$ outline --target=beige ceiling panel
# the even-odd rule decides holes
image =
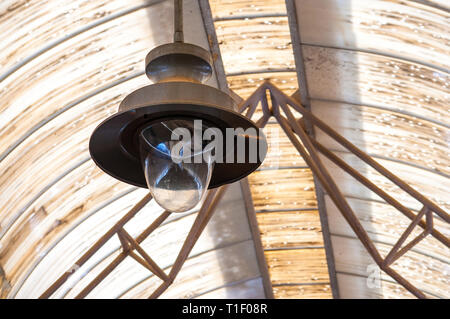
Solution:
[[[64,185],[64,181],[57,186],[61,187],[61,192],[59,197],[53,197],[35,210],[26,213],[20,221],[2,240],[3,245],[1,262],[10,282],[14,283],[17,276],[26,271],[32,261],[45,251],[48,246],[52,244],[54,240],[74,223],[81,220],[86,213],[95,208],[98,204],[117,194],[124,187],[120,187],[117,182],[113,182],[111,177],[103,175],[94,165],[88,162],[79,170],[77,170],[66,178],[71,180],[69,185]],[[93,180],[87,185],[85,183],[85,176],[90,176]],[[86,187],[73,188],[72,183],[77,183]]]
[[[296,0],[297,10],[297,15],[302,43],[306,44],[335,47],[356,50],[363,50],[405,58],[428,65],[434,65],[445,70],[450,71],[450,39],[448,31],[448,26],[450,19],[450,11],[426,5],[427,1],[374,1],[330,0],[319,1],[311,0]],[[448,6],[448,1],[442,1],[442,5]]]
[[[149,5],[153,1],[137,0],[111,1],[89,1],[85,0],[63,1],[41,1],[37,0],[27,1],[2,1],[0,8],[0,28],[7,31],[0,34],[0,66],[3,70],[20,65],[24,61],[38,54],[49,46],[65,40],[71,36],[82,31],[95,24],[99,24],[125,12]]]
[[[371,107],[313,100],[312,105],[315,115],[332,125],[334,129],[364,151],[376,157],[388,158],[405,163],[415,165],[446,176],[450,176],[450,159],[448,146],[450,142],[450,129],[444,126],[411,116],[390,111]],[[336,150],[346,150],[320,130],[316,130],[317,139],[328,148]],[[330,118],[330,114],[339,114],[339,117]]]
[[[310,97],[314,99],[319,99],[381,107],[395,111],[402,112],[450,126],[450,113],[448,106],[450,95],[450,74],[441,72],[435,69],[408,62],[403,60],[393,59],[378,55],[352,51],[308,46],[303,46],[307,78]]]
[[[400,285],[394,282],[381,280],[378,287],[369,288],[367,284],[368,280],[367,276],[359,276],[348,274],[338,273],[337,276],[338,282],[340,289],[340,297],[346,299],[360,298],[361,299],[414,299],[413,295]]]

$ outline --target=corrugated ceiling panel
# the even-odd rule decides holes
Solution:
[[[318,283],[325,284],[329,283],[328,271],[326,262],[325,253],[323,248],[311,248],[307,249],[299,249],[272,251],[267,251],[266,256],[269,266],[269,270],[273,284],[276,285],[292,284],[311,283]]]
[[[224,196],[223,201],[210,221],[206,230],[200,238],[198,244],[194,246],[191,256],[195,256],[207,252],[213,252],[218,249],[246,241],[251,241],[248,224],[242,221],[246,211],[239,192],[239,185],[233,185]],[[163,269],[168,270],[172,265],[197,214],[193,213],[167,221],[151,234],[141,245],[155,262]],[[149,280],[154,283],[161,283],[161,280],[153,276],[147,271],[141,271],[137,268],[143,268],[133,260],[129,262],[122,264],[111,273],[111,278],[120,278],[120,285],[114,280],[103,281],[92,293],[90,297],[101,298],[114,298],[119,297],[137,284]],[[147,226],[156,215],[148,216],[148,212],[142,212],[132,221],[135,225],[125,227],[130,234],[135,236]],[[99,272],[107,265],[110,260],[104,259],[89,274],[89,278],[83,278],[66,297],[74,297],[92,278],[94,274]],[[186,292],[178,297],[187,297],[188,292],[196,290],[195,294],[204,292],[201,288],[182,285],[180,288]],[[258,273],[249,273],[242,272],[241,277],[236,281],[245,280],[258,276]],[[227,277],[220,279],[218,286],[225,284],[232,284],[234,280],[229,282]],[[183,268],[179,276],[189,276],[193,275]],[[215,267],[205,263],[204,267],[221,274],[220,270],[212,270]],[[253,263],[257,269],[256,260],[250,261],[242,257],[242,262]],[[164,295],[178,296],[170,288]],[[238,256],[230,255],[230,265],[234,264],[231,259],[237,260]],[[212,280],[208,291],[217,288]],[[147,296],[151,294],[152,290],[146,290]],[[235,265],[236,271],[240,270],[239,265]],[[197,273],[207,272],[202,268]],[[242,254],[249,253],[245,249]]]
[[[319,247],[323,246],[323,241],[320,222],[318,219],[318,210],[305,210],[303,211],[281,212],[272,211],[265,213],[258,213],[257,218],[263,244],[266,249],[275,249],[285,247],[291,248],[304,246],[305,247]],[[286,224],[288,220],[290,224]]]
[[[246,0],[214,0],[209,2],[212,10],[213,18],[217,20],[224,19],[231,19],[245,17],[255,15],[268,15],[272,16],[277,15],[285,16],[286,12],[286,8],[283,1],[276,0],[272,1],[262,0],[254,0],[250,1]]]
[[[276,85],[281,89],[288,94],[292,94],[296,91],[298,86],[295,72],[290,71],[288,72],[269,72],[253,73],[238,75],[231,75],[227,76],[229,87],[231,89],[240,96],[244,99],[248,97],[254,92],[255,88],[265,81],[270,81]],[[258,118],[257,114],[255,114],[255,118]]]
[[[324,284],[316,284],[312,285],[289,285],[277,286],[273,288],[275,296],[277,296],[277,298],[288,299],[327,299],[330,292],[330,285]]]
[[[233,74],[251,71],[257,72],[263,70],[283,70],[287,69],[296,70],[293,61],[287,17],[270,17],[256,17],[249,19],[242,18],[217,21],[215,23],[216,30],[225,68],[227,74]],[[245,65],[244,71],[241,65]]]
[[[30,271],[25,278],[20,279],[25,281],[17,288],[20,288],[17,297],[26,298],[37,297],[53,282],[58,278],[60,274],[70,268],[83,253],[104,233],[119,219],[123,216],[123,212],[128,210],[145,194],[145,190],[137,190],[120,194],[110,203],[106,201],[103,203],[104,207],[100,207],[96,210],[91,211],[78,222],[68,226],[67,230],[57,237],[52,244],[43,251],[39,256],[34,267],[30,267]],[[87,270],[101,258],[102,258],[111,251],[117,249],[119,242],[115,236],[112,241],[108,244],[89,261],[86,265],[81,268],[80,275]],[[141,217],[155,218],[162,210],[152,202],[149,206],[143,209]],[[77,282],[72,280],[67,285],[63,286],[62,292],[68,287],[73,285]],[[61,297],[61,293],[55,295]]]
[[[369,201],[362,199],[346,198],[353,209],[372,240],[382,243],[394,245],[403,232],[411,222],[407,217],[401,214],[393,207],[380,201]],[[428,236],[412,249],[414,251],[432,257],[439,259],[445,262],[450,262],[450,256],[444,244],[430,236]],[[337,236],[350,237],[355,236],[350,227],[344,219],[338,212],[336,207],[327,195],[325,199],[330,216],[329,221],[330,226],[333,230],[333,234]],[[436,228],[446,236],[450,236],[450,226],[439,218],[435,218],[434,223]],[[421,232],[421,228],[416,228],[410,236],[418,236]]]
[[[314,189],[312,186],[313,178],[311,171],[308,169],[284,169],[280,170],[268,170],[256,171],[248,178],[251,186],[253,200],[256,211],[279,210],[312,209],[317,207]]]
[[[153,1],[137,0],[111,1],[99,1],[77,0],[68,2],[64,1],[41,1],[37,0],[25,1],[8,0],[2,2],[0,6],[0,25],[2,30],[7,30],[0,35],[0,66],[4,71],[22,64],[24,60],[28,60],[32,57],[58,42],[62,42],[95,24],[100,24],[112,19],[118,15],[150,5]]]
[[[441,1],[346,1],[325,0],[321,2],[306,0],[295,0],[307,81],[313,112],[360,148],[373,156],[380,163],[445,209],[449,209],[448,193],[449,185],[449,97],[449,19],[448,4]],[[327,195],[326,202],[330,223],[341,298],[377,298],[406,297],[413,296],[387,276],[382,275],[381,287],[371,287],[369,283],[371,273],[370,266],[376,265],[367,254],[334,205]],[[411,222],[398,211],[382,202],[377,196],[325,160],[327,166],[371,237],[384,256]],[[433,238],[427,238],[402,257],[392,267],[431,297],[447,297],[449,249]],[[353,167],[406,206],[418,211],[421,205],[346,151],[318,129],[318,140],[348,162]],[[435,216],[436,228],[448,236],[450,226]]]

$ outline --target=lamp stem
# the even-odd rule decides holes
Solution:
[[[183,25],[183,0],[174,0],[174,42],[184,42]]]

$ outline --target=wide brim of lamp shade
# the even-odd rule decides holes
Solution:
[[[224,140],[226,136],[225,128],[241,128],[245,130],[255,128],[256,135],[246,135],[245,151],[246,159],[244,163],[215,163],[213,170],[209,188],[213,188],[239,180],[247,176],[259,167],[264,159],[267,152],[267,143],[264,134],[256,127],[254,123],[244,116],[234,111],[216,106],[189,104],[159,104],[148,106],[141,106],[137,108],[120,112],[109,117],[98,126],[91,135],[89,146],[91,156],[95,163],[104,171],[118,180],[140,187],[147,188],[144,172],[141,164],[137,142],[137,133],[146,125],[159,120],[171,118],[188,118],[205,120],[213,124],[223,132]],[[256,162],[250,163],[248,159],[250,139],[257,139],[259,155]]]

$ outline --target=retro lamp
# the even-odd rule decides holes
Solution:
[[[150,51],[145,60],[147,76],[154,84],[143,87],[126,96],[119,106],[118,112],[105,120],[95,129],[90,138],[89,148],[92,159],[102,170],[117,179],[136,186],[148,188],[156,202],[165,209],[172,212],[182,212],[193,208],[202,200],[207,190],[242,179],[260,166],[266,154],[267,146],[265,137],[249,119],[234,111],[235,103],[231,97],[222,91],[204,84],[212,75],[212,59],[208,51],[196,45],[183,42],[182,0],[175,0],[175,25],[174,42],[159,46]],[[202,138],[208,130],[213,128],[222,134],[214,134],[215,139],[223,137],[228,139],[215,145],[214,149]],[[188,135],[193,138],[180,143],[180,137],[184,138]],[[256,159],[251,153],[258,152]],[[223,146],[223,150],[218,150],[217,146]],[[256,149],[250,145],[258,145]],[[236,131],[241,133],[229,134]],[[238,146],[240,140],[243,145]]]

